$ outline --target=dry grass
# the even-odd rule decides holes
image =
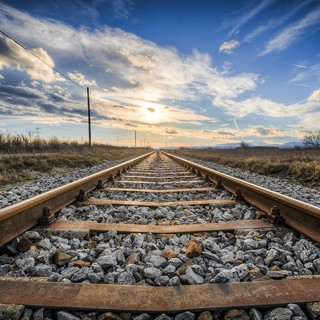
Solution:
[[[256,173],[281,177],[286,178],[294,182],[306,184],[311,187],[320,187],[320,149],[290,149],[268,148],[255,148],[220,149],[203,149],[199,150],[191,149],[180,149],[174,152],[178,155],[192,157],[206,161],[215,162],[232,167],[248,170]]]
[[[55,138],[47,140],[43,139],[30,139],[23,136],[0,135],[0,188],[4,188],[9,185],[36,179],[43,173],[50,173],[54,174],[58,171],[61,173],[75,170],[100,164],[107,160],[110,161],[122,159],[131,156],[138,156],[151,150],[150,149],[136,148],[116,147],[108,145],[93,145],[91,153],[87,144],[81,144],[77,142],[69,142],[61,141]]]

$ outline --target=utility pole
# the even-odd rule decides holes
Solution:
[[[145,147],[145,137],[144,139],[144,149]]]
[[[135,149],[136,147],[136,129],[135,131]]]
[[[38,125],[36,128],[36,138],[40,138],[40,134],[38,133],[40,133],[40,129]]]
[[[90,104],[90,100],[89,93],[90,95],[89,88],[88,86],[87,89],[87,98],[88,114],[88,123],[89,139],[89,146],[90,152],[92,147],[91,140],[91,121]]]

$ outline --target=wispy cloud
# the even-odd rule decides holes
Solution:
[[[134,1],[132,0],[111,0],[111,3],[113,8],[114,14],[117,18],[122,19],[128,19],[134,7]]]
[[[250,33],[245,36],[244,40],[245,42],[249,42],[263,33],[280,26],[284,24],[288,19],[292,17],[298,12],[306,6],[310,4],[312,0],[305,0],[307,1],[303,1],[299,4],[293,3],[293,5],[292,9],[287,12],[283,15],[276,19],[272,19],[262,25],[261,25],[256,28]]]
[[[311,66],[307,68],[301,68],[297,69],[300,71],[289,81],[292,82],[302,82],[309,81],[313,80],[320,81],[320,63],[318,63]]]
[[[260,4],[255,7],[248,12],[245,13],[236,19],[235,18],[236,24],[230,32],[229,31],[228,38],[235,34],[241,27],[242,26],[255,17],[265,9],[270,6],[276,1],[274,0],[265,0],[261,2],[260,3]]]
[[[298,68],[302,69],[306,69],[309,67],[304,65],[298,64],[292,64],[292,66]]]
[[[222,43],[220,47],[219,48],[219,52],[223,52],[229,54],[231,54],[235,48],[239,46],[240,44],[240,42],[236,40],[232,40],[227,42]]]
[[[298,86],[310,88],[312,86],[300,83],[296,83],[294,84]]]
[[[165,131],[166,134],[171,135],[177,135],[180,133],[176,130],[174,129],[170,129],[168,127]]]
[[[289,46],[303,37],[308,36],[310,30],[308,29],[312,26],[320,25],[320,7],[319,7],[308,14],[297,22],[288,27],[283,30],[276,36],[267,43],[263,51],[259,55],[261,56],[269,54],[273,52],[279,52],[284,50],[289,47]]]

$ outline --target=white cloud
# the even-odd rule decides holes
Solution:
[[[267,43],[263,51],[258,55],[262,56],[274,52],[279,52],[284,50],[289,47],[289,46],[300,38],[304,36],[308,36],[307,32],[311,26],[316,25],[320,25],[320,7],[315,10],[306,15],[306,16],[297,22],[288,27],[283,30],[276,36]]]
[[[213,101],[215,105],[224,109],[229,114],[233,116],[237,115],[240,117],[244,117],[250,114],[254,114],[258,115],[278,118],[291,117],[303,117],[305,113],[309,112],[314,110],[315,106],[312,104],[306,102],[288,105],[283,104],[259,97],[253,97],[244,100],[238,101],[233,100],[229,99],[222,99],[218,98]]]
[[[33,48],[41,48],[44,58],[51,63],[56,63],[58,69],[62,66],[70,66],[70,70],[62,70],[76,81],[83,81],[82,85],[96,85],[91,102],[96,125],[109,128],[132,129],[124,124],[139,125],[139,130],[150,132],[150,124],[153,124],[152,130],[153,134],[164,135],[165,128],[174,129],[174,124],[181,124],[178,131],[186,137],[207,139],[208,133],[202,133],[198,130],[179,129],[186,124],[195,127],[218,120],[207,115],[211,113],[208,104],[202,105],[203,101],[212,101],[212,108],[219,108],[223,115],[233,119],[236,114],[241,118],[251,113],[271,117],[297,117],[303,121],[305,113],[315,112],[316,106],[312,102],[287,106],[259,97],[244,99],[240,96],[254,91],[261,78],[256,73],[235,73],[227,63],[221,70],[213,65],[211,56],[207,53],[194,50],[190,55],[182,55],[174,48],[161,46],[124,31],[107,27],[101,30],[90,31],[83,29],[78,30],[56,21],[48,21],[34,18],[24,13],[0,4],[0,20],[5,29],[11,30],[13,38],[21,39]],[[85,94],[74,96],[65,88],[74,88],[55,83],[56,76],[37,61],[30,61],[31,70],[6,60],[0,59],[4,67],[19,68],[29,74],[32,79],[37,80],[32,82],[33,89],[43,90],[40,104],[34,103],[32,111],[43,118],[60,121],[73,121],[79,123],[85,121],[86,116],[84,106]],[[27,103],[26,99],[19,101],[19,115],[26,115],[29,109],[23,107],[23,103]],[[185,106],[195,106],[200,114]],[[221,138],[221,134],[215,133],[210,139],[216,136]],[[45,68],[40,75],[36,74],[41,68]],[[157,111],[147,113],[149,107]],[[8,110],[9,106],[5,103],[4,110]],[[200,113],[207,109],[206,115]],[[260,135],[262,130],[255,132]],[[48,84],[43,85],[40,80]]]
[[[45,47],[55,59],[58,66],[60,61],[65,65],[67,60],[70,65],[74,64],[87,66],[92,65],[90,69],[83,70],[79,68],[80,72],[87,78],[94,78],[101,88],[108,89],[114,87],[119,89],[114,92],[108,98],[125,101],[130,104],[130,100],[144,99],[155,101],[166,99],[200,101],[206,96],[236,97],[246,91],[255,89],[258,76],[251,73],[232,74],[221,71],[212,66],[211,55],[194,50],[189,56],[180,55],[175,48],[159,46],[153,42],[145,40],[124,31],[107,27],[102,30],[89,31],[84,29],[77,30],[58,22],[37,19],[4,5],[0,5],[0,18],[5,28],[12,31],[13,36],[35,46]],[[105,77],[105,70],[112,71],[112,77]],[[30,28],[34,32],[29,32]]]
[[[0,74],[0,80],[3,80],[4,78],[4,76]]]
[[[97,86],[97,84],[95,80],[90,81],[86,79],[85,80],[85,76],[82,73],[78,72],[70,73],[69,71],[68,76],[68,77],[77,83],[82,86]]]
[[[152,60],[157,60],[157,58],[155,57],[149,57],[146,55],[140,54],[136,55],[132,55],[129,53],[123,52],[122,54],[131,62],[134,67],[141,68],[148,71],[153,69],[156,67],[156,63]]]
[[[61,81],[64,80],[47,65],[54,67],[54,63],[52,59],[46,51],[41,48],[34,48],[29,50],[29,52],[19,46],[14,42],[10,39],[5,39],[2,37],[0,37],[0,69],[7,68],[14,68],[21,71],[25,71],[29,75],[31,79],[36,80],[40,80],[46,83],[59,80]],[[35,57],[38,56],[42,61]],[[45,64],[42,62],[43,60]]]
[[[231,54],[235,48],[239,46],[240,44],[240,42],[236,40],[232,40],[227,42],[222,43],[220,47],[219,48],[219,52],[223,52],[229,54]]]
[[[312,102],[319,101],[320,101],[320,89],[317,90],[316,90],[308,97],[308,101]]]

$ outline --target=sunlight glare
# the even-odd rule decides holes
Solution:
[[[149,108],[145,108],[143,112],[144,112],[144,116],[146,121],[149,123],[159,123],[161,120],[161,112],[159,108],[147,107]]]

